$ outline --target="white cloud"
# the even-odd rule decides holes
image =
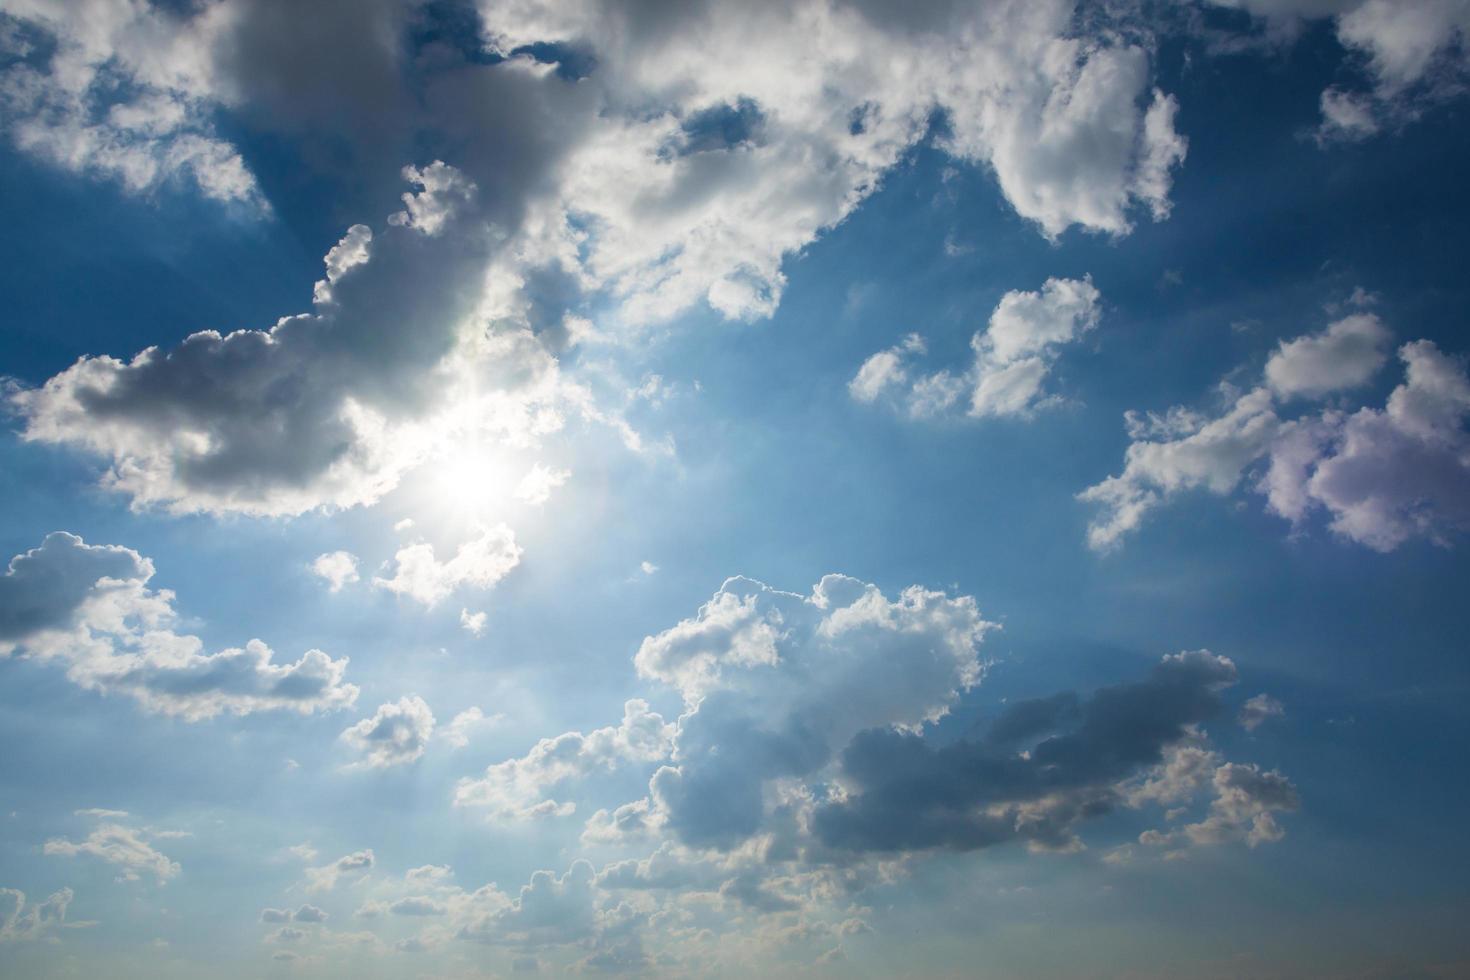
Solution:
[[[570,815],[575,809],[575,803],[559,802],[548,795],[565,781],[600,770],[611,770],[626,762],[652,763],[668,757],[675,728],[637,699],[626,702],[621,723],[584,733],[572,732],[540,740],[524,757],[511,759],[489,766],[481,779],[462,779],[455,789],[455,805],[488,808],[495,818],[529,818]]]
[[[968,393],[968,414],[973,417],[1025,416],[1056,399],[1043,392],[1043,384],[1063,345],[1073,342],[1096,325],[1100,316],[1100,295],[1090,280],[1050,279],[1037,292],[1014,290],[1006,293],[993,311],[987,329],[973,336],[974,363],[962,376],[946,371],[917,375],[910,366],[913,359],[925,353],[925,342],[913,333],[897,346],[870,356],[848,385],[853,399],[870,403],[891,395],[914,418],[933,416],[949,411]]]
[[[339,592],[345,585],[359,581],[358,558],[349,552],[340,550],[319,555],[312,563],[311,568],[316,575],[326,581],[331,592]]]
[[[181,869],[179,865],[157,850],[145,839],[146,832],[113,823],[105,823],[95,828],[83,841],[72,841],[60,838],[49,839],[44,843],[43,854],[59,856],[71,856],[88,855],[117,866],[121,880],[136,881],[142,873],[152,874],[158,882],[164,882],[178,875]]]
[[[562,486],[572,475],[571,471],[566,469],[554,469],[537,462],[523,477],[518,484],[515,493],[516,498],[534,506],[540,506],[550,498],[552,491]]]
[[[492,588],[518,565],[522,554],[512,531],[503,524],[479,528],[474,537],[460,545],[451,559],[441,562],[436,559],[432,545],[423,543],[406,546],[395,553],[393,574],[390,578],[374,577],[373,584],[431,607],[462,587],[486,590]]]
[[[645,560],[640,563],[640,570],[644,575],[649,576],[655,574],[659,570],[659,566],[650,561]]]
[[[482,610],[471,614],[468,609],[462,608],[460,615],[460,624],[463,629],[477,637],[482,636],[487,626],[487,614]]]
[[[502,720],[503,716],[498,714],[487,716],[477,705],[460,712],[454,716],[450,723],[441,729],[439,736],[456,748],[462,748],[468,745],[474,731]]]
[[[1267,385],[1240,394],[1223,414],[1210,419],[1171,409],[1181,426],[1165,431],[1130,420],[1135,438],[1127,450],[1123,472],[1081,492],[1079,499],[1101,505],[1101,515],[1089,526],[1088,542],[1099,551],[1116,546],[1154,508],[1180,492],[1201,487],[1221,496],[1235,491],[1250,466],[1264,461],[1266,468],[1254,485],[1272,512],[1298,524],[1319,508],[1329,516],[1331,529],[1344,538],[1386,552],[1416,537],[1447,545],[1452,534],[1470,528],[1470,438],[1464,427],[1470,412],[1470,383],[1464,365],[1422,339],[1399,348],[1406,375],[1381,411],[1367,406],[1349,414],[1332,408],[1283,420],[1275,395],[1315,397],[1364,383],[1376,370],[1387,335],[1375,316],[1357,313],[1335,323],[1323,333],[1282,344],[1267,364]]]
[[[372,717],[363,719],[341,733],[340,738],[365,756],[362,764],[375,768],[383,768],[410,763],[422,756],[433,733],[435,719],[427,704],[416,694],[380,706]]]
[[[79,536],[55,531],[37,548],[15,557],[0,582],[0,655],[16,652],[65,664],[69,680],[90,690],[128,695],[150,711],[196,721],[226,713],[242,715],[265,710],[293,710],[304,714],[352,706],[359,690],[344,681],[347,659],[334,660],[319,650],[308,651],[294,664],[274,664],[269,647],[253,639],[245,647],[206,654],[198,637],[174,632],[173,592],[147,588],[155,569],[149,560],[125,547],[87,545]]]
[[[1373,377],[1386,361],[1391,335],[1376,315],[1359,313],[1336,321],[1322,334],[1305,336],[1289,342],[1282,342],[1265,365],[1265,380],[1280,398],[1302,397],[1319,398],[1329,394],[1363,385]]]
[[[144,193],[166,184],[186,182],[206,198],[239,205],[256,214],[270,209],[236,148],[216,136],[211,122],[213,80],[207,52],[230,27],[229,5],[213,5],[192,18],[175,17],[149,4],[120,4],[103,0],[56,3],[39,0],[7,2],[5,14],[54,42],[26,47],[0,74],[0,117],[17,147],[58,168],[117,181],[130,193]]]

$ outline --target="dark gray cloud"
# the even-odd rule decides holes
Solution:
[[[1192,728],[1220,711],[1219,690],[1235,681],[1236,671],[1229,659],[1199,651],[1165,657],[1145,681],[1103,688],[1083,700],[1067,695],[1014,704],[994,722],[992,738],[935,746],[916,735],[874,729],[859,734],[841,754],[841,779],[852,795],[817,807],[813,825],[817,838],[833,848],[861,851],[904,851],[943,847],[965,851],[1019,838],[1051,845],[1065,844],[1075,822],[1107,811],[1117,802],[1116,784],[1143,769],[1161,763],[1166,748],[1188,737]]]

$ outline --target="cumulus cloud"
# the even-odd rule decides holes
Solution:
[[[375,768],[383,768],[410,763],[422,756],[433,733],[435,719],[428,705],[418,695],[410,695],[393,702],[380,705],[375,714],[358,722],[341,733],[340,739],[363,755],[363,765]]]
[[[1470,383],[1464,364],[1423,340],[1402,345],[1397,352],[1406,374],[1382,410],[1366,406],[1351,412],[1331,408],[1283,418],[1288,399],[1321,396],[1363,384],[1382,362],[1387,333],[1373,314],[1356,314],[1331,325],[1325,332],[1281,345],[1267,363],[1265,384],[1235,396],[1223,413],[1214,417],[1172,408],[1162,427],[1130,417],[1133,440],[1127,450],[1123,472],[1083,491],[1078,498],[1099,505],[1101,512],[1089,527],[1088,541],[1097,550],[1115,547],[1154,508],[1183,491],[1203,488],[1221,496],[1235,491],[1251,465],[1265,464],[1254,485],[1271,511],[1298,525],[1315,511],[1324,511],[1335,534],[1380,551],[1389,551],[1416,537],[1447,545],[1452,535],[1470,527],[1470,441],[1464,423],[1470,412]]]
[[[1296,811],[1301,806],[1297,788],[1279,772],[1262,770],[1254,764],[1225,763],[1212,773],[1214,798],[1204,820],[1184,826],[1173,832],[1145,831],[1139,838],[1140,843],[1155,847],[1180,848],[1192,845],[1207,846],[1242,841],[1253,848],[1261,844],[1279,841],[1286,834],[1275,814]]]
[[[539,741],[525,756],[490,765],[482,778],[461,780],[455,790],[456,805],[486,807],[497,818],[531,818],[568,815],[575,811],[575,803],[554,800],[547,795],[563,782],[601,770],[611,770],[626,762],[656,762],[668,756],[674,729],[644,701],[635,699],[625,703],[623,720],[617,725],[597,729],[587,733],[571,732]]]
[[[849,391],[855,400],[870,403],[889,396],[913,418],[942,415],[963,401],[970,417],[1024,416],[1056,400],[1044,392],[1043,384],[1062,347],[1096,326],[1100,316],[1100,295],[1089,279],[1048,279],[1039,291],[1007,291],[993,312],[987,328],[972,337],[973,364],[965,373],[914,373],[911,362],[927,350],[922,337],[912,333],[898,345],[869,357],[849,384]]]
[[[322,554],[313,561],[311,568],[316,575],[326,581],[331,592],[338,592],[348,584],[359,581],[357,557],[349,552],[340,550],[334,552]]]
[[[643,641],[633,661],[640,675],[680,691],[688,708],[679,721],[670,763],[658,769],[650,781],[649,820],[694,846],[732,846],[760,831],[769,818],[767,789],[779,779],[804,777],[824,767],[857,732],[878,726],[913,730],[945,714],[959,694],[980,680],[979,643],[993,625],[982,618],[973,599],[912,587],[891,601],[875,586],[845,576],[829,574],[806,596],[779,591],[748,579],[730,579],[695,616]]]
[[[393,560],[392,577],[374,577],[373,584],[431,607],[462,587],[491,589],[519,564],[523,550],[516,544],[514,532],[503,524],[478,528],[476,536],[460,545],[452,558],[442,562],[437,559],[432,545],[425,543],[412,544],[399,550]]]
[[[76,447],[106,461],[105,483],[141,508],[274,515],[374,504],[424,461],[446,457],[469,437],[524,448],[562,427],[569,413],[612,427],[636,450],[641,437],[563,374],[556,354],[587,336],[585,309],[602,302],[615,326],[666,320],[700,303],[739,321],[770,316],[785,289],[784,262],[853,211],[915,144],[929,137],[957,160],[986,168],[1014,209],[1053,239],[1070,228],[1124,235],[1138,216],[1166,217],[1171,176],[1185,154],[1174,99],[1151,88],[1148,49],[1105,26],[1082,32],[1070,0],[994,5],[939,2],[906,12],[873,3],[687,4],[650,19],[616,3],[479,3],[482,45],[435,43],[437,5],[322,3],[304,17],[292,4],[225,1],[174,9],[85,3],[83,12],[31,0],[11,9],[28,27],[59,38],[57,54],[22,61],[6,73],[6,109],[22,133],[56,122],[102,147],[51,153],[79,169],[134,173],[137,187],[186,169],[208,193],[234,200],[259,200],[253,180],[205,122],[222,109],[258,127],[346,153],[372,185],[396,173],[413,186],[383,225],[353,224],[328,254],[311,310],[264,328],[198,332],[171,348],[148,348],[129,360],[88,356],[44,383],[8,395],[28,440]],[[1008,412],[1044,371],[1027,362],[985,404]],[[521,489],[533,504],[554,488],[562,472],[543,468]],[[455,149],[455,159],[403,164],[426,140]],[[143,147],[153,166],[107,162]],[[103,107],[103,91],[133,95]]]
[[[1265,366],[1265,380],[1274,392],[1282,398],[1301,397],[1319,398],[1335,392],[1360,386],[1369,381],[1386,362],[1391,335],[1376,316],[1371,314],[1354,314],[1331,324],[1325,332],[1281,343]]]
[[[60,889],[40,903],[28,902],[25,893],[11,888],[0,888],[0,943],[30,941],[44,939],[65,925],[67,910],[75,895],[69,887]]]
[[[84,840],[79,841],[57,838],[46,840],[42,852],[48,855],[72,857],[83,855],[94,857],[118,867],[119,880],[137,881],[141,874],[151,874],[160,884],[180,874],[180,865],[155,849],[147,839],[148,832],[113,823],[104,823],[95,828]]]
[[[167,184],[184,184],[209,199],[235,204],[254,214],[270,210],[237,149],[216,135],[211,119],[214,95],[211,66],[205,53],[229,27],[229,9],[217,4],[190,18],[151,4],[119,4],[101,0],[67,3],[21,0],[7,4],[3,17],[15,19],[17,37],[29,37],[40,43],[13,45],[0,76],[0,117],[17,148],[59,168],[113,180],[132,193],[148,192]]]
[[[131,697],[147,710],[197,721],[225,714],[243,715],[265,710],[290,710],[305,714],[352,706],[359,690],[344,681],[347,659],[334,660],[319,650],[308,651],[295,663],[275,664],[271,650],[257,639],[243,647],[209,654],[198,637],[175,632],[174,593],[147,587],[155,572],[152,562],[126,547],[90,545],[68,532],[53,532],[38,547],[13,558],[0,581],[0,655],[16,653],[65,665],[69,680],[87,689]]]
[[[477,637],[482,636],[485,631],[487,623],[487,615],[483,610],[472,613],[463,607],[460,614],[460,626],[466,631]]]

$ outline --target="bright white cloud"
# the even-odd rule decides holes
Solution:
[[[565,782],[601,770],[611,770],[625,763],[653,763],[668,757],[675,728],[637,699],[626,702],[621,723],[584,733],[572,732],[540,740],[525,756],[490,765],[482,778],[461,780],[455,790],[455,805],[488,808],[495,818],[504,819],[566,816],[575,811],[575,802],[560,802],[547,795]]]
[[[291,710],[304,714],[352,706],[359,690],[344,681],[347,659],[334,660],[319,650],[310,650],[294,663],[274,664],[271,650],[257,639],[242,648],[205,654],[199,637],[175,632],[174,593],[147,588],[155,569],[149,560],[125,547],[87,545],[79,536],[55,531],[37,548],[13,558],[5,575],[0,577],[0,655],[17,652],[66,665],[68,679],[89,690],[129,696],[150,711],[196,721],[226,713],[240,715],[269,710]]]
[[[570,470],[550,468],[538,462],[521,478],[514,495],[519,499],[534,506],[539,506],[549,500],[553,491],[566,483],[572,474]]]
[[[358,558],[349,552],[340,550],[334,552],[322,554],[313,561],[311,568],[316,575],[326,581],[331,592],[338,592],[348,584],[359,581]]]
[[[393,702],[380,705],[375,714],[358,722],[341,733],[340,739],[364,756],[362,764],[374,768],[385,768],[414,762],[424,753],[434,729],[435,719],[427,703],[416,695],[410,695]]]
[[[0,72],[0,119],[18,148],[62,169],[115,180],[131,193],[149,192],[165,184],[185,182],[208,199],[240,205],[254,213],[270,210],[237,149],[215,135],[211,117],[215,94],[210,49],[232,25],[229,5],[208,5],[196,17],[177,17],[151,4],[86,1],[9,0],[3,12],[45,41],[22,46],[19,57]]]
[[[519,564],[523,550],[516,544],[514,533],[503,524],[479,528],[475,536],[460,545],[452,558],[440,563],[431,544],[421,543],[405,546],[394,555],[392,577],[374,577],[373,584],[431,607],[461,588],[491,589]]]
[[[482,636],[486,630],[488,616],[483,610],[472,613],[463,607],[460,614],[460,624],[461,628],[477,637]]]
[[[1089,279],[1048,279],[1039,292],[1013,290],[1004,295],[991,315],[987,329],[973,336],[974,364],[963,374],[940,372],[916,375],[910,363],[927,350],[922,338],[912,333],[896,346],[868,357],[848,386],[853,398],[863,403],[892,396],[912,418],[929,417],[949,411],[968,395],[967,412],[972,417],[1025,416],[1056,399],[1043,391],[1043,384],[1062,347],[1095,327],[1100,317],[1100,295]]]
[[[1416,537],[1447,545],[1452,535],[1470,528],[1470,436],[1464,429],[1470,410],[1470,382],[1464,365],[1425,340],[1404,344],[1398,351],[1406,380],[1392,391],[1384,410],[1364,407],[1350,413],[1329,409],[1283,420],[1276,396],[1320,396],[1365,383],[1382,363],[1387,334],[1375,316],[1356,314],[1332,324],[1325,332],[1281,345],[1266,366],[1267,384],[1237,396],[1222,415],[1211,418],[1173,409],[1163,428],[1131,417],[1134,440],[1127,450],[1123,472],[1081,492],[1079,499],[1101,506],[1101,515],[1089,526],[1088,541],[1097,550],[1115,547],[1154,508],[1183,490],[1204,489],[1223,496],[1237,489],[1250,465],[1266,464],[1255,485],[1271,511],[1297,524],[1319,509],[1328,515],[1333,532],[1379,551],[1389,551]]]

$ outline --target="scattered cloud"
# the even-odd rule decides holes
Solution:
[[[1058,399],[1045,393],[1042,386],[1059,354],[1058,347],[1073,342],[1096,326],[1100,315],[1100,295],[1089,279],[1048,279],[1039,292],[1011,291],[1004,295],[991,316],[988,327],[973,337],[974,364],[965,372],[957,375],[946,370],[927,374],[914,373],[912,360],[927,353],[924,338],[910,333],[899,345],[868,357],[848,386],[854,400],[868,403],[890,398],[913,418],[933,417],[950,411],[963,402],[970,417],[1026,416]]]
[[[334,552],[322,554],[313,561],[311,568],[316,575],[326,581],[331,592],[338,592],[348,584],[359,581],[357,557],[349,552],[340,550]]]
[[[486,590],[492,588],[519,564],[523,552],[516,542],[514,532],[503,524],[479,528],[475,536],[461,544],[452,558],[442,562],[437,559],[432,544],[422,543],[405,546],[394,555],[392,577],[375,577],[372,584],[432,607],[462,587]]]
[[[206,654],[198,637],[175,632],[174,593],[147,587],[155,571],[152,562],[126,547],[89,545],[75,535],[58,531],[47,536],[41,546],[13,558],[5,575],[0,576],[0,656],[16,652],[65,665],[68,679],[86,689],[131,697],[149,711],[196,721],[226,713],[240,715],[271,709],[306,713],[350,707],[356,700],[358,688],[343,681],[348,659],[334,660],[318,650],[309,651],[293,664],[274,664],[269,647],[253,639],[245,647]]]
[[[427,704],[418,695],[409,695],[394,702],[381,704],[373,716],[362,720],[342,732],[340,739],[365,757],[359,765],[375,768],[385,768],[414,762],[423,754],[433,733],[435,719]]]
[[[1470,528],[1470,439],[1464,423],[1470,412],[1470,383],[1464,364],[1423,340],[1402,345],[1398,351],[1406,379],[1390,394],[1385,408],[1309,410],[1293,419],[1282,414],[1290,399],[1321,397],[1363,385],[1383,361],[1388,334],[1375,315],[1359,313],[1335,322],[1325,332],[1282,344],[1267,363],[1265,384],[1232,396],[1223,413],[1212,416],[1176,408],[1163,418],[1129,415],[1130,437],[1123,472],[1081,492],[1078,499],[1099,505],[1102,514],[1089,526],[1088,541],[1095,550],[1111,549],[1139,525],[1148,512],[1183,491],[1202,488],[1222,496],[1234,491],[1252,465],[1266,464],[1254,485],[1271,511],[1299,526],[1313,511],[1324,510],[1336,535],[1386,553],[1416,537],[1447,545],[1452,534]]]

